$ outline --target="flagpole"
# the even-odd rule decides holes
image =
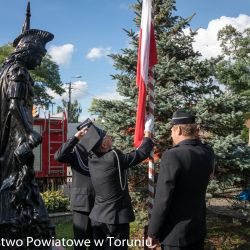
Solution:
[[[154,156],[154,150],[152,150],[150,154],[149,160],[148,171],[148,189],[149,195],[148,210],[149,218],[150,220],[152,209],[153,209],[155,192],[155,187],[154,183],[155,175]],[[149,77],[148,86],[149,106],[149,114],[151,114],[154,119],[154,86],[153,69],[151,68],[149,68]],[[154,136],[152,131],[152,138]]]
[[[148,171],[148,180],[149,201],[148,208],[149,218],[150,220],[152,210],[154,205],[155,191],[155,174],[154,155],[154,149],[152,149],[151,154],[150,152]],[[149,106],[149,114],[151,114],[154,120],[155,106],[155,102],[154,83],[153,70],[153,66],[151,66],[150,68],[149,66],[148,79],[148,86]],[[151,7],[152,5],[151,14],[151,22],[154,23],[154,0],[152,0]],[[154,137],[154,129],[152,132],[152,140]]]
[[[148,215],[149,221],[151,216],[151,215],[154,204],[155,190],[155,174],[154,155],[154,150],[152,149],[150,153],[148,165]],[[154,117],[154,105],[155,107],[154,100],[154,83],[153,72],[153,68],[149,68],[148,88],[148,92],[149,110],[149,114],[150,114]],[[146,240],[147,236],[148,226],[146,226],[144,230],[144,236]],[[145,250],[149,250],[149,249],[145,244],[144,249]],[[152,130],[152,132],[151,136],[153,140],[154,135]]]

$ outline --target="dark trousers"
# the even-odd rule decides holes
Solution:
[[[126,240],[130,239],[129,238],[129,223],[121,224],[109,224],[101,223],[94,221],[92,221],[92,226],[95,243],[94,244],[94,249],[112,250],[115,249],[123,250],[127,250],[128,248]],[[96,243],[99,239],[99,242],[102,242],[102,246],[99,244],[98,246]]]
[[[175,246],[163,245],[161,246],[162,250],[204,250],[204,240],[200,240],[202,241],[199,241],[191,245],[182,247]]]
[[[85,212],[77,211],[73,211],[73,225],[74,239],[82,241],[88,239],[92,242],[93,242],[93,233],[91,225],[91,222],[89,218],[89,213]],[[87,249],[91,250],[94,248],[91,246],[87,248],[86,246],[74,246],[74,250],[83,250]]]

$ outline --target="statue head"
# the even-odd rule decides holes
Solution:
[[[47,42],[53,40],[54,35],[49,32],[37,29],[30,29],[30,2],[28,2],[25,21],[23,25],[22,32],[13,42],[13,46],[15,49],[13,53],[5,60],[3,66],[7,65],[16,61],[23,63],[27,69],[33,69],[37,67],[37,66],[41,64],[42,59],[46,53],[45,47]]]
[[[28,69],[33,69],[37,66],[40,65],[42,59],[46,53],[46,51],[45,47],[47,42],[51,41],[54,37],[54,35],[49,32],[36,29],[31,29],[24,32],[20,35],[14,40],[13,45],[15,47],[15,51],[13,52],[17,55],[21,55],[17,58],[22,61],[26,64],[26,65]]]

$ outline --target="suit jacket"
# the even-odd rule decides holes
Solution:
[[[204,239],[206,232],[206,209],[205,196],[208,183],[214,164],[214,154],[211,147],[202,143],[198,140],[193,139],[181,141],[178,145],[164,153],[161,160],[161,165],[157,183],[155,202],[149,225],[148,235],[158,239],[164,244],[174,246],[186,246],[200,240]]]
[[[88,168],[88,154],[85,149],[82,145],[78,143],[79,141],[77,137],[72,137],[65,143],[62,146],[55,154],[55,159],[60,162],[70,164],[72,171],[72,185],[71,190],[70,201],[71,209],[77,211],[89,212],[92,210],[94,203],[95,195]]]
[[[127,181],[127,169],[145,160],[149,155],[153,147],[153,141],[149,138],[144,138],[143,142],[138,149],[127,154],[122,153],[120,150],[112,150],[106,153],[94,155],[89,160],[89,168],[93,185],[95,190],[96,197],[95,198],[95,203],[90,215],[91,220],[108,224],[119,224],[128,223],[134,220],[134,215],[132,207],[131,200],[128,190]]]

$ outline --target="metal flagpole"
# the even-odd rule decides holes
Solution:
[[[148,208],[149,218],[150,220],[151,213],[154,203],[155,190],[154,183],[155,172],[154,159],[154,150],[152,150],[150,154],[149,160],[148,173],[148,185],[149,197]],[[151,68],[149,68],[149,78],[148,85],[149,105],[149,114],[151,114],[154,118],[154,86],[153,69]],[[152,131],[152,138],[154,136]]]
[[[155,174],[154,155],[154,151],[152,148],[152,150],[149,157],[148,170],[148,217],[150,221],[150,219],[152,210],[154,205],[155,189],[155,184],[154,186],[155,180]],[[155,107],[154,100],[154,86],[153,69],[149,67],[148,89],[149,107],[149,114],[151,114],[154,118],[154,105]],[[144,231],[144,235],[145,239],[147,238],[147,234],[148,226],[146,226]],[[148,250],[150,248],[148,248],[145,243],[144,248],[144,250]],[[151,135],[153,140],[154,135],[152,130],[152,134]]]
[[[149,210],[149,218],[150,220],[152,209],[153,209],[155,193],[155,174],[154,155],[154,151],[152,148],[151,154],[150,152],[148,171],[148,176],[149,180],[148,182],[149,198],[149,202],[148,206]],[[155,83],[153,75],[153,66],[151,67],[149,67],[148,78],[148,86],[149,106],[149,112],[152,116],[154,119],[155,103],[154,84]],[[154,4],[154,0],[152,0],[152,9],[151,14],[153,24],[154,22],[154,10],[155,6]],[[152,132],[152,140],[154,137],[154,129]]]

